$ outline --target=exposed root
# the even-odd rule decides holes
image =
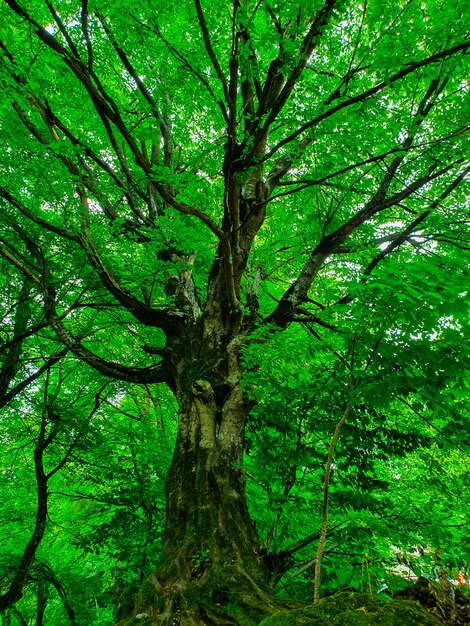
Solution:
[[[279,600],[259,584],[239,566],[233,566],[218,572],[206,572],[197,580],[164,581],[160,574],[152,574],[136,600],[132,614],[119,619],[116,623],[120,626],[254,626],[264,618],[277,611],[290,608],[290,604]]]

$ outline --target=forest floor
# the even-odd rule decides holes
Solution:
[[[286,612],[276,613],[262,621],[259,626],[350,626],[374,626],[379,624],[383,626],[470,626],[470,590],[469,587],[452,589],[451,598],[443,596],[429,580],[419,578],[414,585],[402,591],[393,599],[365,593],[342,592],[321,600],[317,605]]]

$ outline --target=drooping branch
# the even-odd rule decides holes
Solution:
[[[47,231],[51,232],[63,238],[71,241],[78,242],[79,239],[77,235],[61,227],[51,223],[35,214],[20,201],[9,193],[8,190],[0,186],[0,196],[19,211],[23,215],[36,224]]]
[[[165,331],[169,331],[182,323],[184,315],[180,312],[171,310],[163,310],[155,309],[140,300],[122,286],[109,269],[104,264],[97,250],[92,241],[89,233],[84,229],[80,236],[79,240],[86,254],[91,266],[94,268],[108,292],[128,311],[139,321],[147,326],[160,328]]]
[[[108,361],[97,355],[84,346],[81,341],[70,332],[59,318],[55,310],[54,291],[50,286],[45,286],[44,293],[46,317],[58,337],[67,348],[81,360],[106,376],[115,379],[129,382],[142,383],[165,383],[169,382],[169,374],[166,368],[161,364],[154,366],[142,368],[128,366],[124,366],[116,362]]]
[[[24,215],[47,230],[67,239],[80,244],[86,254],[91,265],[96,271],[107,291],[139,321],[148,326],[156,327],[168,330],[181,323],[183,317],[176,311],[167,311],[155,309],[141,301],[123,287],[104,264],[90,237],[89,229],[84,227],[80,234],[75,235],[40,218],[3,188],[0,187],[0,197],[4,198]],[[0,255],[9,260],[23,275],[40,287],[40,280],[37,276],[6,249],[0,247]],[[21,234],[27,245],[38,252],[37,246],[23,230]],[[84,212],[88,209],[86,196],[83,189],[80,194]]]
[[[162,363],[155,366],[141,368],[122,365],[102,358],[95,354],[83,345],[79,338],[75,337],[66,327],[63,322],[63,316],[59,316],[56,311],[56,294],[43,252],[37,244],[28,238],[28,244],[37,264],[37,270],[39,277],[27,268],[11,254],[4,254],[4,250],[0,247],[0,253],[18,269],[27,278],[31,281],[43,296],[45,319],[65,347],[83,361],[106,376],[120,380],[139,383],[166,383],[170,381],[168,369]],[[18,387],[16,394],[41,374],[34,373]],[[8,393],[8,401],[12,398],[11,394],[14,390]]]

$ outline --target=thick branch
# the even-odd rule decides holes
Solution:
[[[81,20],[81,24],[82,32],[84,36],[86,44],[88,57],[88,68],[91,73],[93,66],[93,51],[92,44],[89,31],[88,22],[89,18],[88,7],[88,0],[82,0]]]
[[[291,321],[299,305],[307,299],[308,290],[326,259],[332,254],[365,222],[378,213],[386,209],[397,205],[433,180],[448,173],[456,164],[452,164],[446,167],[419,178],[388,198],[383,197],[390,183],[390,171],[387,172],[379,188],[369,202],[349,220],[334,232],[324,237],[315,248],[295,281],[288,289],[271,315],[264,322],[285,326]],[[449,195],[466,176],[469,171],[468,167],[463,169],[449,187],[448,193],[444,192],[445,196]]]
[[[432,210],[439,206],[439,202],[446,198],[465,178],[470,171],[470,166],[463,169],[461,173],[446,188],[439,196],[439,200],[432,202],[431,208],[425,211],[391,241],[389,245],[384,248],[369,264],[365,270],[363,275],[370,275],[376,266],[388,255],[403,244],[424,220],[431,214]]]
[[[257,116],[256,129],[251,129],[254,136],[254,147],[247,160],[250,161],[253,157],[258,155],[261,146],[263,145],[269,129],[276,119],[289,98],[311,55],[317,44],[323,28],[331,14],[336,4],[336,0],[325,0],[324,6],[318,11],[304,39],[297,63],[274,100],[270,105],[270,110],[267,109],[267,93],[273,88],[269,83],[272,78],[269,73],[263,91],[264,96],[257,112]],[[278,66],[272,76],[278,77],[282,64],[282,54],[275,60]],[[268,113],[267,118],[263,121],[263,125],[259,127],[259,122],[265,113]]]
[[[49,566],[42,563],[36,565],[33,570],[35,575],[39,577],[40,579],[51,583],[56,590],[63,604],[71,625],[72,626],[77,626],[77,623],[74,609],[67,596],[67,594],[62,584],[55,574]]]
[[[404,140],[401,147],[405,150],[397,155],[387,169],[377,190],[364,207],[342,226],[332,233],[325,236],[316,247],[294,283],[289,288],[280,301],[274,312],[267,318],[267,322],[284,326],[294,319],[300,304],[307,299],[308,291],[315,277],[325,261],[332,253],[336,252],[344,241],[365,222],[378,213],[386,209],[397,205],[427,184],[450,171],[459,161],[441,169],[431,168],[428,174],[420,177],[387,198],[387,193],[394,178],[406,155],[406,151],[412,144],[413,136],[425,118],[429,113],[442,87],[439,80],[435,79],[431,83],[420,103],[415,114],[415,122],[414,127]],[[466,175],[467,170],[463,171],[451,185],[450,193]]]
[[[54,292],[50,287],[46,287],[44,293],[46,316],[51,326],[54,330],[58,337],[66,347],[82,361],[86,363],[104,375],[114,379],[144,384],[145,383],[155,383],[168,382],[169,378],[167,370],[162,364],[145,368],[126,366],[99,357],[84,346],[79,339],[72,335],[66,328],[55,312]]]
[[[55,307],[55,291],[52,286],[44,256],[41,249],[30,240],[30,246],[39,266],[40,278],[33,274],[19,263],[16,259],[11,260],[12,255],[5,255],[4,250],[0,248],[0,253],[17,267],[43,294],[45,315],[46,320],[66,348],[83,361],[105,375],[115,379],[140,383],[148,383],[169,382],[168,370],[162,364],[145,368],[126,366],[106,360],[98,356],[85,347],[78,338],[74,337],[65,327],[61,317],[57,315]],[[37,372],[18,385],[5,396],[5,403],[22,390],[41,374]],[[130,305],[135,304],[131,300]],[[126,294],[121,294],[122,298]]]
[[[86,253],[91,266],[95,269],[103,284],[111,295],[140,322],[148,326],[160,328],[165,331],[173,329],[183,321],[182,316],[176,312],[154,309],[142,302],[120,284],[110,271],[105,266],[98,252],[91,241],[89,234],[84,230],[80,237],[80,242],[83,248]]]

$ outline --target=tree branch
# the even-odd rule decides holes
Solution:
[[[331,14],[336,4],[336,0],[325,0],[324,5],[316,14],[304,39],[297,63],[280,90],[274,89],[275,97],[273,102],[268,96],[273,90],[273,81],[277,81],[279,85],[281,77],[280,70],[283,65],[282,52],[271,64],[263,90],[263,95],[256,114],[256,120],[250,130],[250,141],[254,141],[252,150],[246,158],[246,162],[251,162],[254,158],[259,156],[261,148],[264,144],[269,129],[276,119],[289,98],[311,55],[317,44],[323,28]],[[261,121],[267,112],[267,117],[260,126]]]
[[[183,314],[176,311],[155,309],[141,301],[123,287],[104,264],[92,241],[88,229],[84,229],[78,239],[85,252],[90,263],[97,273],[102,283],[111,295],[136,319],[147,326],[160,328],[167,332],[180,325],[183,321]]]
[[[203,37],[206,50],[218,77],[222,85],[225,99],[228,105],[230,105],[231,99],[227,82],[216,55],[212,47],[211,41],[200,0],[194,0],[196,10],[199,24]]]
[[[68,50],[52,35],[43,27],[15,0],[5,0],[7,5],[17,14],[31,24],[40,40],[60,56],[87,92],[107,132],[109,138],[125,172],[130,176],[119,149],[111,127],[111,123],[117,129],[133,155],[136,164],[144,173],[155,189],[166,203],[182,213],[196,217],[208,227],[220,240],[223,236],[223,232],[213,220],[199,208],[190,206],[177,200],[151,173],[151,164],[139,148],[125,124],[118,107],[113,99],[105,90],[98,76],[92,71],[78,58],[70,54]]]
[[[46,230],[58,235],[63,238],[75,242],[79,242],[79,237],[76,235],[56,225],[52,224],[36,215],[21,202],[12,196],[4,187],[0,187],[0,198],[2,198],[21,212],[27,218]]]
[[[81,10],[81,24],[82,32],[84,36],[86,44],[88,57],[88,69],[91,73],[93,70],[93,49],[89,31],[88,22],[89,18],[88,7],[88,0],[82,0],[81,3],[82,7]]]
[[[316,126],[322,121],[330,117],[336,113],[354,104],[364,101],[409,75],[418,69],[445,59],[460,52],[465,53],[470,47],[470,42],[464,42],[450,48],[443,50],[420,61],[408,63],[407,66],[387,79],[362,93],[347,99],[341,103],[319,115],[312,120],[301,125],[292,133],[276,144],[263,158],[264,162],[269,159],[284,146],[293,141],[307,130]]]
[[[157,35],[165,45],[174,58],[182,63],[185,68],[193,74],[204,86],[214,101],[219,107],[222,113],[224,119],[228,124],[228,113],[223,101],[216,96],[207,78],[192,65],[185,56],[182,55],[163,35],[158,25],[154,22],[151,27],[150,27],[135,16],[131,15],[131,18],[137,23],[145,29]]]
[[[299,305],[307,299],[310,286],[326,259],[332,254],[365,222],[378,213],[398,204],[426,185],[433,180],[448,173],[461,160],[419,178],[388,198],[384,197],[391,181],[391,176],[396,170],[396,159],[392,167],[387,171],[378,190],[366,205],[349,220],[338,229],[323,238],[315,248],[302,269],[298,277],[281,298],[275,310],[266,318],[264,322],[278,325],[284,327],[291,321]],[[446,191],[444,197],[450,194],[468,174],[470,167],[466,167],[459,174]]]

